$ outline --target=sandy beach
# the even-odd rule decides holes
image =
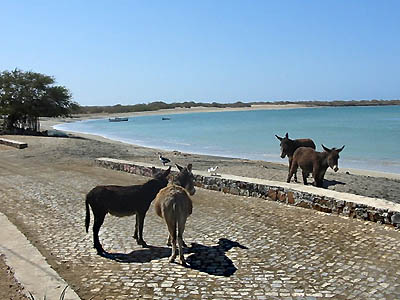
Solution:
[[[44,139],[43,147],[51,149],[57,159],[70,159],[62,155],[68,152],[72,157],[90,162],[99,157],[106,157],[151,163],[155,165],[161,165],[157,153],[160,151],[174,163],[184,164],[193,163],[194,169],[205,170],[218,164],[220,173],[272,180],[285,182],[287,175],[288,162],[286,158],[280,163],[221,157],[184,153],[177,151],[165,151],[133,145],[107,139],[100,136],[76,133],[68,133],[74,138],[62,142],[63,147],[67,147],[66,151],[57,152],[52,146],[54,138]],[[398,195],[400,191],[400,174],[396,174],[343,168],[336,174],[329,168],[325,177],[325,187],[332,190],[376,198],[380,198],[399,203]],[[227,109],[190,108],[192,109],[177,109],[135,113],[79,115],[69,118],[41,119],[41,130],[50,129],[55,125],[67,122],[72,122],[80,120],[127,116],[161,114],[170,114],[234,110],[244,110],[235,108]],[[247,109],[279,109],[302,108],[298,105],[258,105]],[[299,170],[298,176],[301,181],[301,175]]]

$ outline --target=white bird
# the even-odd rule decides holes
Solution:
[[[164,166],[168,163],[171,161],[167,158],[162,156],[160,152],[159,154],[159,159],[162,163]]]
[[[214,166],[216,167],[212,167],[208,168],[208,172],[209,172],[211,176],[215,176],[217,175],[216,171],[218,168],[218,166]]]

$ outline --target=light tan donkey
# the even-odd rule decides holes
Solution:
[[[186,245],[183,239],[183,234],[187,218],[192,214],[192,201],[189,195],[194,195],[195,191],[194,184],[193,185],[194,178],[192,171],[192,164],[188,164],[188,166],[184,168],[178,165],[176,165],[180,172],[179,173],[168,186],[160,190],[155,200],[155,210],[158,216],[162,217],[166,222],[169,233],[167,245],[172,245],[172,254],[169,260],[170,262],[174,262],[177,255],[176,241],[178,242],[180,263],[186,267],[186,262],[183,253],[183,249]]]

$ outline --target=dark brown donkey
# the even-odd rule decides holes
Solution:
[[[136,214],[136,220],[134,237],[139,245],[147,247],[146,243],[143,239],[143,229],[145,216],[151,203],[161,189],[167,186],[168,182],[167,176],[170,174],[171,167],[167,170],[162,172],[156,173],[154,166],[152,172],[154,178],[145,183],[140,185],[122,186],[111,185],[103,186],[97,186],[90,191],[86,197],[86,220],[85,218],[86,233],[88,231],[90,220],[90,213],[89,206],[91,207],[94,217],[93,233],[94,247],[97,251],[99,255],[103,255],[107,254],[100,243],[98,234],[107,213],[119,217],[130,216]]]
[[[296,173],[298,167],[302,168],[303,181],[306,186],[307,184],[307,178],[310,173],[312,173],[316,187],[323,187],[323,182],[324,176],[328,167],[330,167],[336,172],[338,171],[338,167],[339,153],[343,150],[345,146],[339,149],[334,148],[330,149],[322,145],[324,152],[318,152],[313,149],[305,147],[301,147],[296,150],[293,157],[291,168],[288,175],[287,181],[289,184],[292,175]]]
[[[275,135],[280,142],[281,155],[279,156],[283,159],[286,156],[288,156],[289,162],[289,173],[291,168],[293,156],[297,148],[302,147],[307,147],[311,148],[315,150],[316,146],[314,142],[310,139],[297,139],[293,140],[289,139],[288,133],[286,133],[284,138],[277,136],[279,135]],[[298,174],[294,173],[294,179],[297,183],[297,175]]]
[[[169,232],[167,245],[172,245],[172,253],[169,261],[173,262],[177,255],[176,241],[178,241],[180,263],[185,266],[186,264],[183,254],[183,247],[187,247],[183,239],[183,234],[187,218],[192,214],[192,201],[188,193],[193,196],[195,192],[194,183],[193,185],[194,178],[192,171],[192,164],[188,164],[188,166],[184,168],[178,165],[176,165],[180,172],[174,179],[173,182],[166,187],[160,190],[155,200],[155,210],[158,216],[162,217],[166,222]]]

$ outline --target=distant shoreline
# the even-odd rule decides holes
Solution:
[[[55,118],[51,118],[43,117],[40,119],[42,130],[52,129],[52,127],[59,124],[94,119],[103,119],[119,117],[162,115],[184,114],[187,113],[198,113],[205,112],[203,113],[214,112],[242,111],[265,110],[296,109],[305,108],[312,108],[306,106],[294,104],[288,104],[286,105],[253,105],[250,107],[239,107],[235,108],[231,107],[224,108],[212,107],[202,107],[182,108],[164,109],[153,111],[130,112],[118,113],[104,113],[82,114],[74,114],[70,117]]]
[[[369,106],[377,106],[400,105],[400,100],[377,100],[353,100],[311,101],[294,101],[256,102],[251,102],[219,103],[214,102],[210,103],[196,102],[192,101],[186,102],[166,103],[161,101],[157,101],[144,104],[124,105],[119,104],[110,106],[80,106],[75,113],[84,114],[113,113],[129,113],[138,112],[157,111],[167,109],[194,109],[199,108],[212,109],[252,109],[252,107],[264,107],[267,109],[282,109],[282,107],[288,107],[292,106],[299,107],[346,107]]]

